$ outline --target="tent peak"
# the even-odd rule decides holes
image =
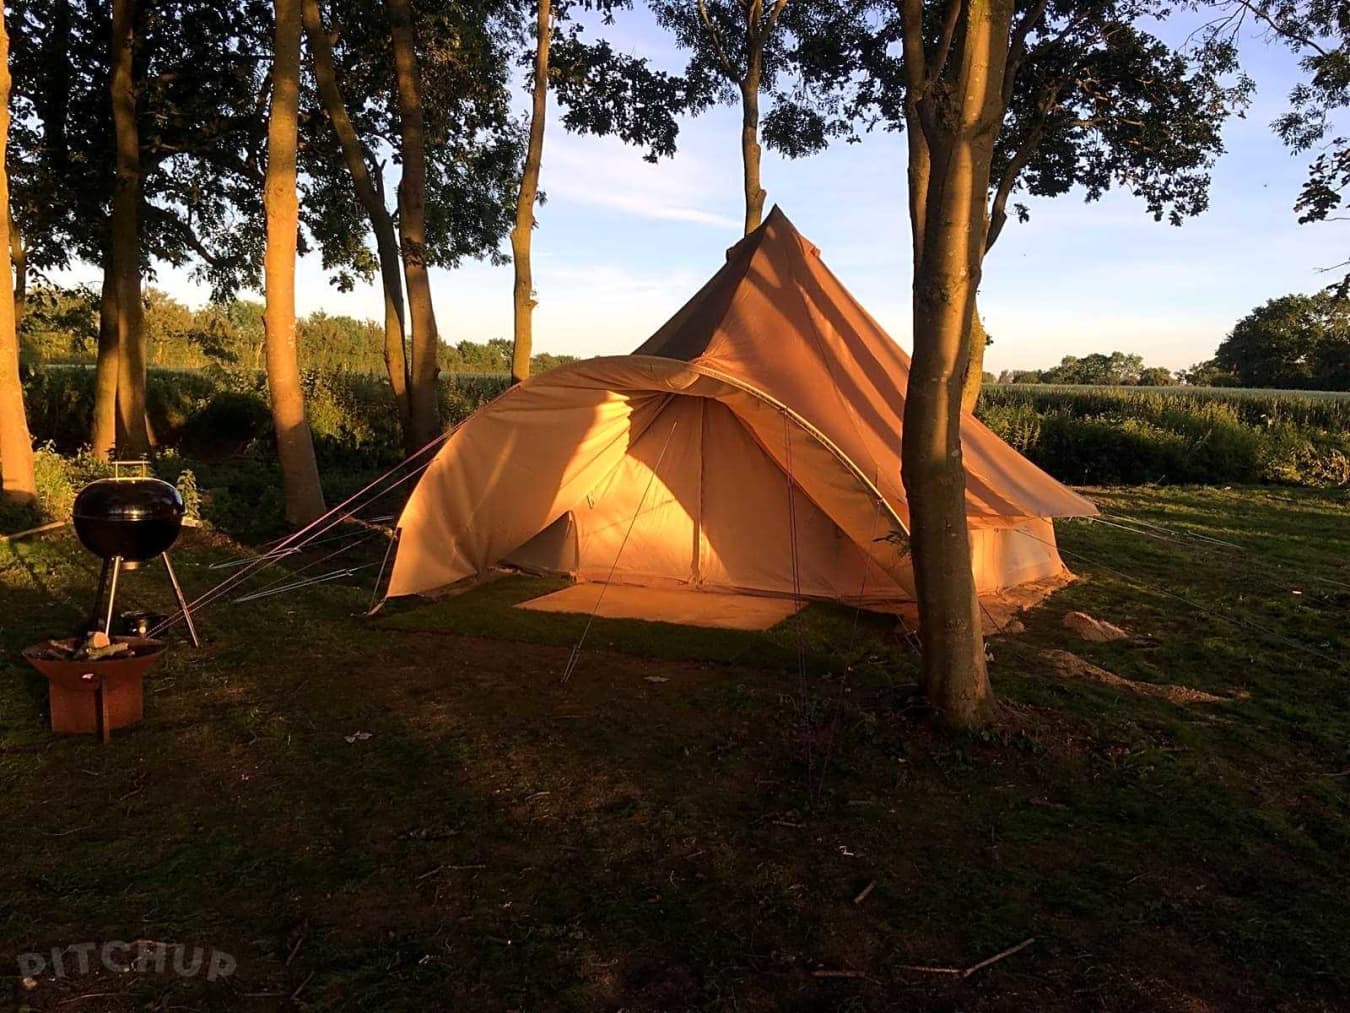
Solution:
[[[726,250],[726,261],[730,262],[743,252],[752,254],[768,243],[798,242],[805,253],[819,258],[820,252],[819,248],[801,233],[778,205],[774,204],[759,226]]]

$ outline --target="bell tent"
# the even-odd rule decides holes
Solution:
[[[388,596],[428,592],[487,572],[500,562],[575,579],[644,587],[835,600],[876,606],[913,599],[913,576],[906,548],[908,512],[900,471],[901,428],[909,358],[845,289],[782,212],[775,208],[761,227],[730,250],[725,264],[682,309],[631,355],[583,360],[530,377],[478,411],[447,439],[419,482],[402,513]],[[1096,514],[1094,506],[1025,459],[969,414],[962,425],[973,570],[982,595],[1064,575],[1050,518]]]

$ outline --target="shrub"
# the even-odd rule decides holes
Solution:
[[[983,390],[977,412],[992,430],[1047,471],[1065,481],[1094,484],[1268,482],[1326,487],[1350,484],[1350,397],[1309,393],[1182,388],[1059,387],[1050,385],[991,385]]]
[[[268,405],[255,394],[231,391],[224,391],[214,395],[182,425],[179,435],[179,444],[185,452],[194,456],[217,458],[237,454],[250,444],[270,434],[271,430],[271,416]]]

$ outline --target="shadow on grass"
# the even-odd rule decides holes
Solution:
[[[584,617],[518,611],[510,605],[554,585],[503,581],[461,598],[361,621],[366,592],[336,585],[211,613],[203,651],[175,647],[148,685],[147,720],[106,746],[46,734],[9,653],[0,688],[0,780],[23,809],[5,833],[11,859],[0,864],[0,957],[87,940],[147,938],[217,947],[240,961],[230,981],[98,975],[43,982],[21,1000],[38,1010],[102,991],[96,1008],[597,1009],[1166,1009],[1336,1005],[1350,981],[1350,914],[1344,904],[1350,801],[1333,773],[1348,710],[1334,674],[1236,636],[1201,634],[1194,619],[1084,565],[1081,580],[1028,618],[1026,635],[992,640],[994,681],[1006,704],[993,729],[958,738],[935,732],[906,692],[914,676],[903,645],[854,627],[851,610],[826,610],[806,625],[823,630],[800,679],[791,629],[757,635],[598,619],[573,681],[557,681]],[[7,653],[78,613],[87,586],[68,545],[56,540],[23,550],[41,590],[22,569],[3,569],[4,591],[19,603],[0,632]],[[1251,692],[1248,701],[1184,707],[1044,675],[1040,650],[1066,648],[1131,678]],[[1086,609],[1152,638],[1115,646],[1071,643],[1058,619],[1068,607]],[[1064,529],[1065,542],[1129,568],[1153,551],[1131,535],[1100,527]],[[1233,598],[1231,571],[1188,551],[1174,577],[1215,603]],[[967,966],[1034,935],[1033,946],[965,981],[904,970],[903,965]],[[210,550],[189,548],[181,568],[190,587],[203,584]],[[1314,627],[1337,637],[1340,614],[1320,610]],[[1333,546],[1340,517],[1329,512],[1320,521]],[[48,592],[70,601],[44,611]]]

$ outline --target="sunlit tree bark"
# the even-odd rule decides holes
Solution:
[[[366,150],[351,120],[337,79],[330,39],[324,29],[318,0],[303,0],[303,20],[311,51],[319,97],[341,147],[344,161],[351,176],[356,195],[369,220],[375,239],[384,299],[384,358],[408,448],[412,450],[408,365],[405,347],[405,309],[398,239],[393,218],[386,206],[381,179],[371,173]]]
[[[426,189],[425,131],[410,0],[386,0],[394,58],[401,140],[402,174],[399,186],[399,225],[402,257],[411,325],[411,412],[414,440],[420,447],[441,433],[437,392],[439,342],[428,274],[425,211]]]
[[[995,141],[1004,110],[1003,89],[1014,0],[949,0],[942,13],[943,26],[935,46],[926,46],[922,0],[904,0],[904,50],[906,63],[909,164],[914,255],[913,306],[914,348],[904,414],[902,473],[910,510],[910,535],[923,645],[922,683],[926,695],[953,727],[977,725],[989,717],[993,699],[986,669],[978,601],[971,563],[960,433],[962,384],[969,358],[968,340],[985,249],[985,210]]]
[[[116,443],[117,411],[117,392],[119,368],[119,355],[116,284],[110,255],[104,257],[104,268],[101,292],[91,443],[92,454],[105,459],[114,455]]]
[[[512,383],[518,383],[529,376],[532,351],[532,313],[535,305],[531,257],[532,235],[541,167],[547,105],[550,43],[552,28],[551,0],[539,0],[532,92],[532,104],[528,144],[516,206],[516,221],[511,233],[514,273],[513,304],[514,339],[512,361]]]
[[[134,45],[133,30],[134,0],[114,0],[112,26],[113,54],[111,94],[116,146],[116,172],[111,225],[111,260],[116,309],[118,353],[117,392],[117,453],[124,458],[137,458],[150,452],[145,415],[146,352],[142,313],[140,266],[140,214],[141,192],[140,152],[133,73]]]
[[[0,500],[27,506],[35,503],[36,491],[31,441],[26,419],[19,369],[15,292],[8,284],[0,286]],[[9,209],[9,188],[5,160],[10,124],[9,104],[11,85],[9,66],[9,42],[4,4],[0,1],[0,205]],[[9,238],[8,234],[0,242],[0,277],[8,277],[12,271]],[[4,219],[8,233],[10,217]]]
[[[982,389],[985,351],[988,343],[988,338],[977,304],[972,311],[967,360],[962,390],[961,402],[963,411],[974,412]]]
[[[266,249],[264,258],[266,367],[285,495],[287,521],[296,525],[310,522],[325,511],[310,429],[305,416],[296,349],[295,278],[299,216],[297,182],[298,109],[300,84],[301,0],[274,0],[275,32],[267,148],[268,155],[264,197],[266,220]]]

